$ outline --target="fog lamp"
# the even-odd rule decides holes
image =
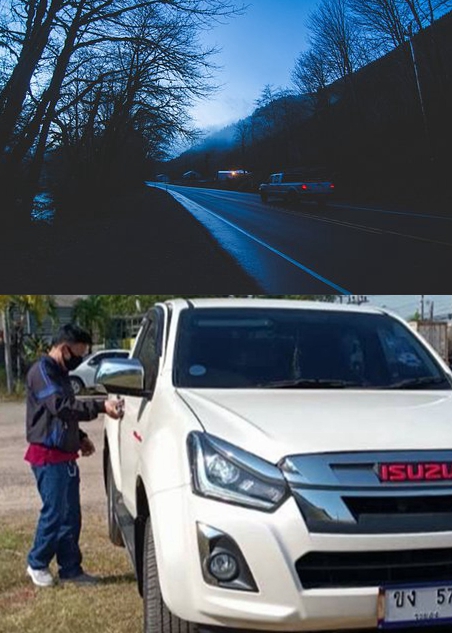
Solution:
[[[209,571],[217,580],[226,582],[234,580],[239,575],[239,567],[236,558],[230,554],[225,552],[221,552],[213,555],[209,561]]]

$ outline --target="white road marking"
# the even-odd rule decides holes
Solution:
[[[167,192],[171,195],[191,213],[199,221],[205,225],[205,215],[208,214],[217,220],[223,223],[244,235],[251,240],[275,254],[294,266],[337,291],[341,294],[349,295],[352,294],[348,291],[309,268],[260,239],[212,211],[191,200],[177,192],[167,189]],[[165,186],[155,185],[159,188],[166,190]],[[215,233],[215,227],[211,223],[210,227]]]

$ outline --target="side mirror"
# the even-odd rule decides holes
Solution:
[[[95,382],[103,386],[108,393],[113,393],[121,395],[128,395],[146,397],[148,394],[144,388],[145,378],[144,368],[139,360],[130,358],[122,359],[114,358],[116,359],[105,359],[100,364],[96,374]]]

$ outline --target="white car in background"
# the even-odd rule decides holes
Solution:
[[[129,350],[119,349],[111,349],[109,350],[101,350],[90,355],[82,362],[78,368],[69,373],[70,381],[75,395],[79,395],[82,391],[95,387],[95,376],[98,368],[101,361],[109,359],[128,358],[129,354]]]

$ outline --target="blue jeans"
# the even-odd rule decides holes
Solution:
[[[28,555],[28,564],[32,569],[41,570],[48,567],[53,557],[56,556],[60,578],[71,578],[84,572],[81,567],[82,557],[79,546],[79,541],[81,526],[80,491],[80,482],[78,464],[74,461],[55,464],[50,464],[43,466],[31,466],[37,482],[38,490],[43,503],[38,522],[33,546]]]

